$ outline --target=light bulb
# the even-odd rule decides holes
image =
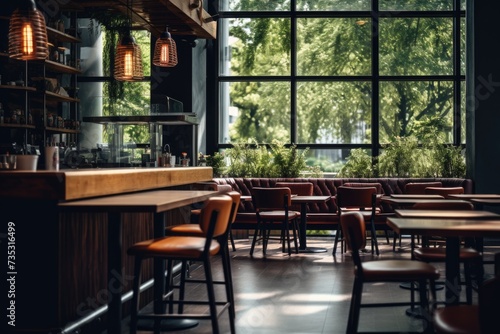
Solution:
[[[161,49],[161,51],[160,62],[165,64],[169,62],[169,45],[165,43],[166,44],[162,44]]]
[[[23,43],[23,52],[25,55],[29,55],[33,54],[34,50],[33,40],[34,41],[33,31],[32,27],[30,23],[26,23],[23,27],[22,33]]]
[[[132,51],[126,51],[124,55],[124,75],[127,77],[132,77],[133,73],[133,56]]]

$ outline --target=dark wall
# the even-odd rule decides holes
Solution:
[[[469,16],[469,22],[467,40],[468,53],[467,92],[467,148],[468,176],[475,181],[476,192],[491,193],[500,193],[500,179],[498,175],[500,168],[500,139],[498,135],[500,128],[500,60],[498,52],[493,51],[497,42],[496,37],[500,35],[500,25],[498,25],[498,10],[492,10],[492,2],[484,0],[468,0],[467,12]]]

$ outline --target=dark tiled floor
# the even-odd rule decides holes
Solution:
[[[250,241],[246,240],[237,240],[237,252],[231,252],[235,295],[236,299],[236,330],[238,334],[301,333],[345,333],[353,279],[353,269],[350,254],[332,256],[332,239],[310,237],[308,246],[327,247],[327,253],[314,253],[286,255],[281,252],[277,243],[270,244],[267,257],[262,256],[261,248],[257,248],[253,258],[249,256]],[[422,321],[405,315],[406,307],[390,307],[392,308],[362,309],[359,331],[382,332],[413,332],[422,330]],[[382,283],[373,285],[365,285],[363,301],[409,301],[409,291],[401,288],[395,283]],[[364,255],[365,260],[380,259],[405,258],[409,259],[408,243],[403,240],[403,248],[394,253],[391,246],[382,244],[380,256]],[[202,320],[195,328],[179,331],[170,331],[167,333],[212,333],[210,322]],[[229,333],[228,316],[224,312],[219,320],[222,333]],[[214,263],[214,276],[222,277],[221,265],[217,259]],[[491,275],[494,268],[488,264],[485,268],[487,275]],[[204,289],[196,287],[194,295],[204,294]],[[193,276],[202,275],[202,270],[194,268]],[[496,252],[500,251],[499,247],[489,247],[487,251]],[[439,291],[438,299],[443,299],[444,291]],[[437,266],[443,271],[443,266]],[[151,332],[141,331],[141,334]]]

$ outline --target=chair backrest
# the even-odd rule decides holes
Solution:
[[[404,193],[407,194],[425,194],[425,188],[430,187],[442,187],[442,182],[410,182],[405,185],[404,189]]]
[[[415,203],[412,207],[413,209],[426,210],[473,210],[475,206],[471,203],[466,201],[460,202],[432,201],[425,202]]]
[[[312,196],[313,194],[313,184],[309,182],[277,182],[275,186],[278,187],[286,187],[290,188],[291,192],[291,194],[294,194],[302,196]]]
[[[339,186],[337,189],[336,199],[339,210],[342,208],[357,208],[361,209],[370,208],[375,209],[376,201],[377,189],[374,187],[356,187]]]
[[[279,210],[288,209],[291,204],[291,192],[290,188],[286,187],[276,187],[272,188],[262,187],[252,187],[252,200],[256,211],[273,210]]]
[[[348,183],[344,183],[343,186],[350,187],[360,187],[364,188],[369,187],[375,187],[377,190],[377,194],[384,194],[384,191],[381,183],[377,183],[373,182],[374,183],[353,182],[346,182]]]
[[[447,195],[454,194],[463,194],[464,192],[464,188],[462,187],[426,187],[425,190],[425,194],[432,194],[441,195],[445,198],[449,198],[449,196]]]
[[[241,195],[239,192],[235,191],[231,191],[227,193],[225,193],[229,196],[230,196],[233,202],[233,204],[231,210],[231,215],[229,221],[231,225],[236,219],[239,206],[241,199]]]
[[[360,212],[354,211],[350,212],[345,212],[341,214],[340,218],[340,222],[343,233],[345,237],[346,244],[347,250],[351,251],[353,256],[353,260],[357,270],[361,270],[361,261],[358,253],[366,247],[366,226],[363,215]]]
[[[201,210],[199,223],[200,227],[207,237],[211,238],[215,238],[226,233],[228,229],[229,219],[231,215],[231,209],[233,205],[233,201],[231,197],[227,196],[215,196],[207,199],[204,206]],[[212,221],[214,213],[216,216],[215,222]]]

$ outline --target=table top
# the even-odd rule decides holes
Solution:
[[[445,198],[441,195],[433,194],[391,194],[390,196],[391,198],[406,199],[443,199]]]
[[[299,195],[297,196],[293,196],[291,199],[292,203],[319,203],[328,201],[331,197],[332,196],[324,196],[320,195],[316,196],[303,196]]]
[[[387,196],[382,197],[380,201],[401,206],[409,206],[413,205],[417,203],[423,203],[432,201],[434,203],[460,203],[467,202],[469,201],[454,199],[443,199],[421,198],[396,198],[388,196]]]
[[[492,219],[444,219],[422,218],[397,218],[389,217],[386,222],[393,230],[400,234],[409,234],[429,236],[460,237],[496,237],[500,236],[500,218]]]
[[[78,211],[101,212],[150,212],[157,213],[162,212],[203,201],[212,196],[220,194],[218,191],[189,190],[158,190],[121,195],[110,196],[88,199],[63,202],[58,204],[59,208],[64,211]]]
[[[496,213],[488,211],[476,210],[430,210],[400,209],[396,209],[395,212],[396,216],[403,218],[430,218],[428,219],[436,218],[443,219],[441,218],[450,219],[500,219],[500,215]]]
[[[472,199],[468,200],[474,204],[489,205],[493,206],[500,205],[500,198],[470,198]]]
[[[451,194],[447,196],[451,197],[449,198],[460,199],[467,199],[465,200],[472,199],[500,199],[500,194]]]

